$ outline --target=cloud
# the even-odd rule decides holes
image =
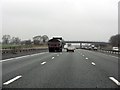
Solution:
[[[110,36],[117,33],[117,27],[118,27],[117,23],[118,17],[117,6],[118,0],[4,0],[3,3],[3,34],[9,34],[14,36],[14,35],[18,36],[22,38],[30,38],[35,35],[40,34],[46,34],[50,37],[58,35],[58,36],[62,36],[66,39],[73,40],[81,39],[82,40],[96,40],[107,41]]]

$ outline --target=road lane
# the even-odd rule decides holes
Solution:
[[[33,56],[22,58],[17,59],[8,61],[2,62],[2,73],[3,79],[2,77],[3,81],[4,82],[9,79],[18,75],[26,72],[33,69],[34,68],[38,65],[40,65],[40,63],[47,59],[53,57],[51,56],[55,56],[55,53],[50,53],[52,54],[46,53],[45,54],[41,54]]]
[[[43,60],[46,61],[46,64],[42,65],[42,66],[38,64],[37,65],[33,63],[33,65],[35,65],[36,66],[31,68],[33,69],[29,70],[24,71],[26,72],[19,74],[22,75],[22,78],[8,85],[3,85],[4,88],[40,88],[110,88],[112,87],[117,88],[117,85],[111,81],[107,75],[97,68],[95,68],[97,67],[90,64],[92,63],[87,62],[85,58],[76,51],[75,53],[69,52],[64,52],[58,56],[54,56],[54,59],[51,57]],[[89,58],[88,59],[89,61]]]
[[[76,52],[83,53],[87,58],[88,56],[89,60],[88,62],[93,62],[97,64],[96,67],[108,76],[112,76],[116,78],[118,80],[119,80],[118,73],[118,66],[119,62],[118,64],[118,58],[117,58],[107,55],[97,52],[86,50],[79,50]]]

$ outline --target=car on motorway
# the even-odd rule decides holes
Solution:
[[[67,52],[74,52],[75,51],[75,47],[71,46],[70,46],[68,47],[67,48]]]
[[[112,50],[115,51],[119,51],[119,48],[117,47],[113,47]]]
[[[92,48],[93,47],[88,47],[88,50],[91,50]]]
[[[97,51],[99,49],[96,47],[94,47],[93,50]]]

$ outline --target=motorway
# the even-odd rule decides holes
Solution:
[[[78,49],[79,50],[75,50],[75,52],[68,52],[64,51],[61,53],[55,53],[43,52],[41,53],[24,56],[14,58],[10,59],[7,59],[0,61],[0,63],[2,63],[2,88],[118,88],[120,85],[118,74],[118,62],[119,58],[115,56],[105,54],[98,52],[91,51]]]

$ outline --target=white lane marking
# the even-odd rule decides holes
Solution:
[[[113,57],[118,59],[119,57],[111,55],[109,55],[99,52],[99,54],[102,54],[108,57],[108,56]]]
[[[4,85],[8,85],[9,84],[22,77],[21,74],[20,76],[16,76],[16,77],[2,84]]]
[[[43,52],[45,53],[41,53],[29,55],[18,57],[8,59],[2,60],[0,62],[3,62],[13,60],[24,58],[26,57],[39,55],[44,54],[49,52]]]
[[[83,56],[84,56],[84,55],[83,54]]]
[[[54,57],[51,58],[54,59]]]
[[[118,59],[119,57],[108,55],[110,56]]]
[[[61,52],[60,54],[62,54]]]
[[[120,82],[118,81],[113,77],[109,77],[110,81],[111,80],[119,86],[120,86]]]
[[[87,57],[86,59],[88,59]]]
[[[93,65],[95,66],[96,65],[93,61],[92,64]]]
[[[60,54],[56,55],[59,56],[59,55]]]
[[[47,62],[43,62],[41,63],[42,65],[46,63]]]
[[[101,53],[104,55],[108,57],[109,56],[115,58],[119,59],[118,58],[120,57],[109,55],[108,55]]]
[[[102,54],[108,57],[108,56],[119,59],[119,57],[111,55],[104,54],[104,53],[99,52],[97,53]],[[91,51],[87,51],[90,52],[95,53],[97,52]]]

